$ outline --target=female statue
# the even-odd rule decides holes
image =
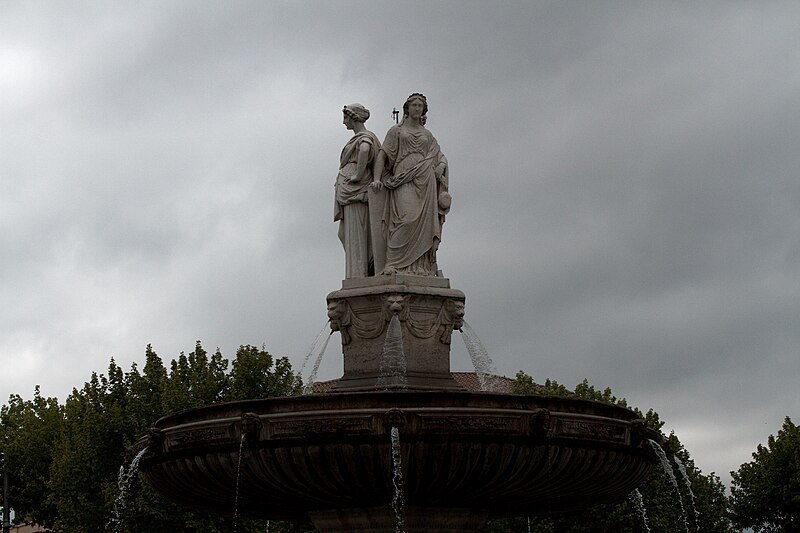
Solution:
[[[373,274],[371,270],[372,258],[368,202],[368,188],[373,179],[372,173],[375,158],[380,148],[380,142],[374,134],[366,129],[364,123],[370,117],[370,112],[362,105],[357,103],[343,107],[343,123],[348,130],[352,130],[354,134],[344,147],[340,157],[340,166],[335,186],[334,221],[340,221],[339,236],[345,250],[346,278],[363,277]]]
[[[425,128],[426,116],[428,108],[426,98],[419,92],[409,96],[403,107],[403,120],[388,131],[377,158],[372,187],[379,190],[384,185],[388,191],[383,220],[386,243],[386,255],[384,273],[403,272],[417,275],[436,276],[438,271],[436,254],[441,238],[441,228],[450,206],[447,161],[433,135]]]

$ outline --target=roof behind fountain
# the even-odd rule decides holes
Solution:
[[[480,383],[478,376],[475,372],[451,372],[453,379],[468,391],[473,392],[478,392],[481,390]],[[511,393],[512,389],[513,379],[505,376],[495,375],[489,375],[496,392],[507,393]],[[330,391],[336,384],[340,380],[335,379],[326,381],[315,382],[312,387],[313,393],[325,393]]]

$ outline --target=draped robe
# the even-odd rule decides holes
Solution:
[[[370,272],[369,266],[372,259],[369,214],[367,202],[368,188],[373,176],[372,169],[374,160],[380,147],[380,142],[372,132],[365,130],[354,135],[343,148],[340,158],[340,168],[336,179],[335,190],[334,221],[340,221],[338,236],[345,250],[345,278],[366,277]],[[359,150],[362,143],[367,143],[370,147],[367,163],[362,179],[358,182],[346,181],[355,177]]]
[[[447,171],[438,181],[435,174],[436,166],[446,161],[435,138],[427,129],[412,130],[400,124],[390,128],[382,145],[390,172],[383,175],[381,180],[389,192],[383,219],[386,236],[386,255],[385,272],[396,271],[428,276],[437,275],[436,253],[441,237],[441,232],[444,216],[448,209],[439,207],[439,193],[447,190]]]

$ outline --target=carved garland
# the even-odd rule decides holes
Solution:
[[[421,339],[428,339],[435,335],[442,344],[450,344],[451,331],[463,327],[464,302],[449,298],[444,300],[435,318],[427,319],[411,311],[411,307],[421,307],[426,297],[418,296],[404,296],[400,294],[390,294],[383,297],[383,304],[376,314],[374,307],[367,312],[357,313],[346,299],[330,301],[327,307],[331,330],[340,332],[343,346],[349,344],[353,334],[362,339],[373,339],[385,333],[387,325],[395,313],[412,335]]]

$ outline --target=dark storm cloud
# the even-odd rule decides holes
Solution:
[[[660,414],[688,446],[701,468],[726,476],[783,418],[800,410],[792,381],[800,370],[800,186],[796,140],[800,135],[800,45],[796,30],[800,12],[792,3],[687,5],[539,2],[301,2],[46,4],[6,3],[0,23],[0,182],[0,296],[7,304],[0,313],[0,361],[8,368],[0,393],[27,393],[39,382],[44,394],[62,396],[115,356],[123,366],[139,360],[148,342],[167,360],[199,339],[231,356],[239,343],[265,344],[272,353],[290,355],[297,366],[325,320],[324,295],[339,286],[344,262],[332,217],[332,189],[339,152],[349,135],[341,124],[341,106],[358,100],[373,111],[367,126],[382,137],[408,93],[422,90],[430,101],[429,124],[450,162],[454,206],[446,224],[439,262],[454,285],[467,293],[467,316],[506,375],[522,369],[541,380],[552,376],[571,386],[584,377]],[[333,378],[342,371],[332,343],[321,374]],[[465,370],[469,363],[459,346],[452,366]]]

